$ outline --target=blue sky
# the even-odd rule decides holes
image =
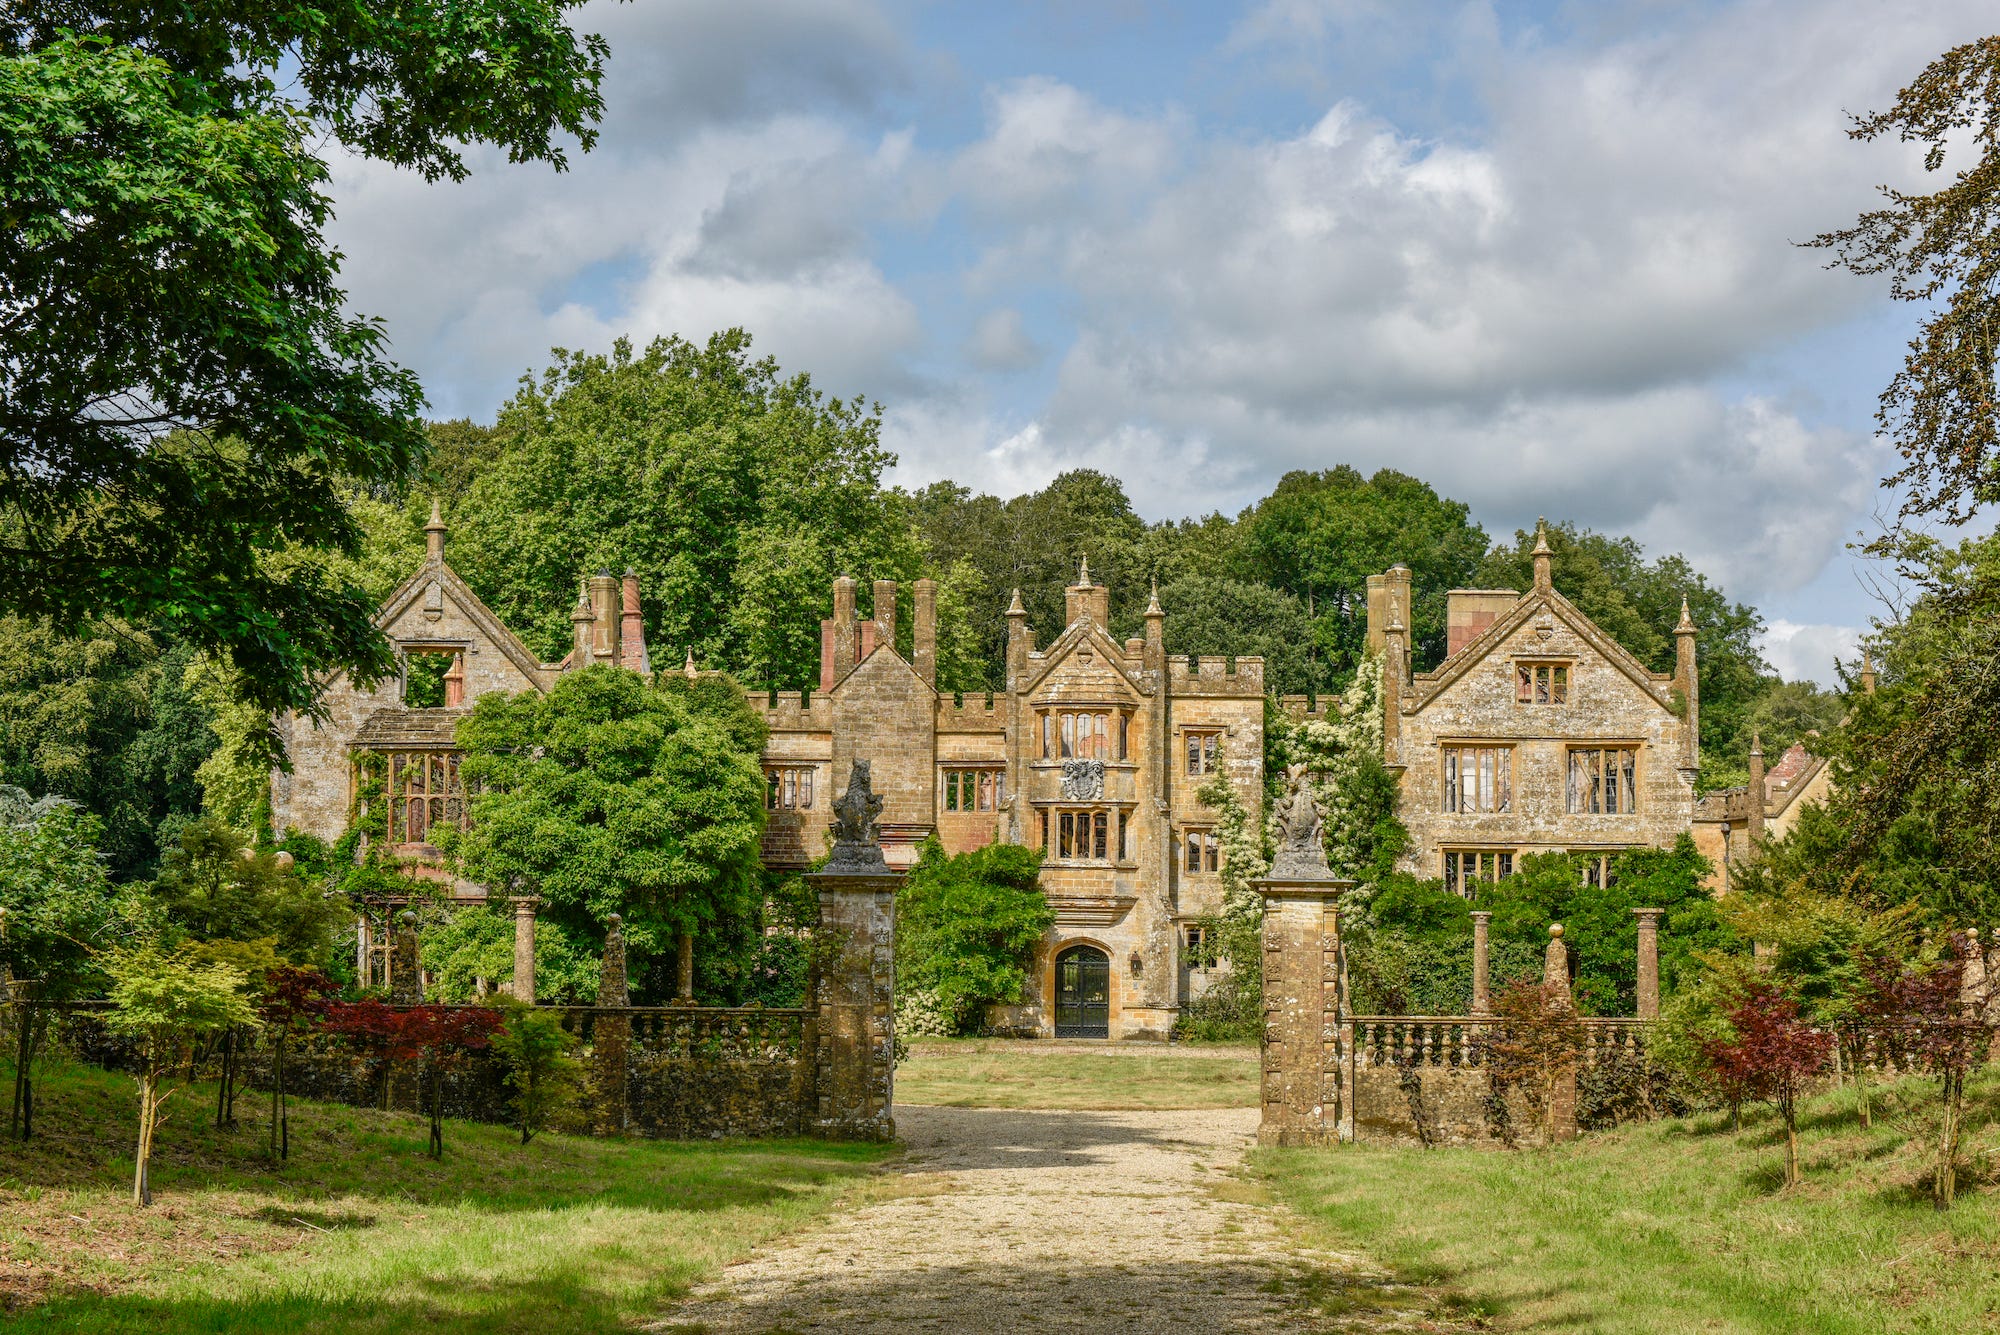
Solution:
[[[486,419],[546,350],[744,325],[764,349],[835,393],[881,400],[902,483],[946,477],[1008,495],[1080,464],[1115,472],[1148,518],[1241,508],[1291,468],[1401,467],[1465,503],[1496,537],[1547,513],[1686,554],[1771,621],[1766,653],[1786,675],[1826,679],[1878,607],[1845,543],[1873,529],[1890,460],[1869,433],[1871,408],[1907,337],[1910,314],[1791,243],[1850,220],[1878,182],[1920,179],[1907,149],[1848,141],[1844,114],[1883,105],[1936,52],[1989,31],[1990,5],[1819,0],[1490,4],[1277,0],[1237,5],[1114,0],[988,5],[859,0],[593,0],[579,20],[612,43],[603,140],[566,175],[479,156],[472,182],[432,186],[372,163],[338,164],[339,241],[354,308],[387,319],[398,357],[421,372],[437,413]]]

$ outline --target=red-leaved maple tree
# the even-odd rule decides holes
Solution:
[[[443,1089],[446,1078],[465,1064],[474,1053],[488,1048],[495,1033],[504,1026],[504,1017],[495,1009],[476,1006],[393,1006],[369,999],[351,1003],[336,1003],[329,1011],[323,1027],[378,1064],[386,1098],[389,1069],[396,1062],[418,1062],[422,1100],[429,1119],[429,1154],[434,1158],[442,1158]]]
[[[1802,1017],[1798,1001],[1773,983],[1761,980],[1750,983],[1727,1016],[1734,1036],[1705,1042],[1701,1048],[1719,1087],[1734,1097],[1771,1102],[1778,1110],[1785,1128],[1785,1188],[1800,1182],[1796,1105],[1811,1080],[1825,1068],[1834,1038]]]

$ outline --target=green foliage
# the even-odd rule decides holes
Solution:
[[[1200,1002],[1177,1023],[1177,1034],[1216,1042],[1256,1038],[1262,1028],[1262,899],[1251,883],[1267,871],[1270,864],[1264,830],[1254,822],[1230,778],[1227,743],[1219,743],[1215,768],[1197,789],[1196,798],[1215,814],[1222,896],[1222,912],[1201,922],[1214,944],[1216,957],[1229,966],[1225,975],[1213,981]]]
[[[1663,909],[1659,941],[1662,994],[1671,992],[1699,970],[1697,956],[1705,951],[1742,949],[1740,941],[1721,918],[1717,904],[1703,883],[1710,866],[1694,848],[1691,836],[1682,834],[1671,849],[1632,849],[1618,855],[1612,864],[1613,884],[1606,888],[1585,882],[1589,858],[1558,853],[1529,855],[1517,861],[1515,875],[1481,890],[1472,906],[1493,911],[1490,928],[1494,940],[1545,947],[1550,923],[1564,923],[1566,945],[1575,964],[1574,993],[1580,1011],[1594,1015],[1631,1015],[1636,1002],[1637,906]]]
[[[152,890],[175,934],[196,942],[268,942],[278,959],[288,963],[317,966],[326,960],[335,930],[347,919],[347,906],[292,870],[284,868],[275,851],[255,849],[238,829],[206,816],[184,827],[176,847],[168,852]]]
[[[1080,560],[1088,559],[1092,579],[1108,587],[1115,634],[1136,629],[1154,567],[1148,564],[1146,524],[1135,513],[1120,481],[1092,469],[1064,472],[1039,491],[1002,500],[948,481],[935,483],[908,497],[909,509],[930,566],[951,573],[954,595],[969,614],[970,641],[980,647],[983,666],[976,679],[955,683],[958,689],[1003,686],[1006,613],[1013,589],[1019,588],[1032,626],[1045,644],[1067,627],[1063,589],[1077,578]]]
[[[1769,691],[1779,686],[1757,645],[1764,622],[1754,608],[1731,601],[1681,556],[1673,554],[1648,559],[1635,540],[1595,533],[1566,522],[1548,526],[1552,580],[1556,589],[1650,670],[1669,672],[1675,667],[1674,629],[1684,597],[1695,625],[1704,787],[1744,782],[1741,766],[1749,748],[1751,716]],[[1497,545],[1478,569],[1478,581],[1486,587],[1530,589],[1535,533],[1517,530],[1511,546]],[[1815,699],[1808,713],[1819,718],[1833,709]]]
[[[1904,575],[1922,591],[1897,622],[1880,626],[1876,640],[1885,668],[1878,693],[1855,695],[1849,722],[1817,744],[1835,759],[1835,784],[1825,821],[1802,822],[1787,839],[1768,847],[1764,856],[1778,878],[1800,880],[1882,909],[1914,901],[1931,928],[1977,926],[2000,915],[2000,746],[2000,539],[1990,534],[1949,547],[1928,538],[1907,537],[1896,545]]]
[[[1000,842],[950,857],[933,834],[897,893],[896,945],[898,986],[934,993],[954,1032],[966,1032],[981,1024],[985,1005],[1019,1002],[1035,948],[1054,922],[1053,912],[1038,884],[1042,852]]]
[[[1488,545],[1484,531],[1470,521],[1466,505],[1441,497],[1425,482],[1389,469],[1367,478],[1344,464],[1316,473],[1297,471],[1285,475],[1272,493],[1239,518],[1240,542],[1235,563],[1242,578],[1261,580],[1312,605],[1318,656],[1341,676],[1361,662],[1365,643],[1367,578],[1401,562],[1412,569],[1413,608],[1403,609],[1420,662],[1441,661],[1445,649],[1446,591],[1470,584]]]
[[[0,780],[38,794],[58,793],[74,799],[97,815],[103,826],[103,848],[118,872],[142,868],[154,859],[153,826],[165,813],[163,787],[186,775],[155,747],[146,750],[154,699],[164,684],[161,655],[153,638],[118,620],[88,620],[66,635],[45,618],[0,617]],[[158,784],[147,782],[149,770],[163,771]],[[191,794],[178,793],[184,805]]]
[[[145,927],[147,905],[135,893],[109,883],[97,846],[101,827],[97,818],[62,799],[46,798],[31,803],[23,790],[0,786],[0,907],[5,909],[4,930],[0,930],[0,962],[15,978],[40,979],[39,997],[63,1001],[91,992],[100,977],[98,956]]]
[[[322,558],[355,551],[360,536],[340,502],[340,478],[393,488],[410,476],[426,452],[416,377],[386,360],[381,326],[346,312],[328,226],[326,142],[431,176],[463,176],[459,145],[487,141],[519,160],[565,161],[558,133],[590,142],[605,46],[562,23],[568,0],[477,0],[448,8],[337,3],[124,5],[74,0],[26,0],[0,17],[0,197],[8,201],[0,241],[0,305],[15,313],[4,328],[0,580],[8,611],[70,619],[107,613],[146,622],[244,668],[240,683],[260,708],[311,707],[323,669],[343,664],[364,680],[390,667],[368,600]]]
[[[1905,467],[1887,482],[1905,489],[1904,514],[1940,513],[1957,524],[2000,497],[2000,408],[1995,391],[1996,284],[2000,282],[2000,224],[1993,205],[2000,194],[2000,37],[1986,36],[1946,51],[1900,91],[1891,109],[1855,117],[1849,137],[1869,141],[1887,136],[1925,146],[1923,168],[1935,174],[1954,161],[1948,184],[1928,194],[1881,186],[1884,206],[1863,213],[1852,227],[1817,236],[1805,245],[1832,250],[1836,264],[1860,275],[1886,275],[1893,298],[1920,304],[1924,312],[1903,364],[1878,399],[1877,425],[1905,459]]]
[[[1380,876],[1348,921],[1346,936],[1351,999],[1357,1014],[1468,1014],[1472,999],[1472,903],[1445,889],[1441,881],[1392,872]],[[1489,943],[1489,987],[1496,993],[1511,981],[1540,977],[1543,953],[1537,943],[1497,938]]]
[[[1268,584],[1191,571],[1162,586],[1159,597],[1168,615],[1164,626],[1166,650],[1170,656],[1207,655],[1262,656],[1266,690],[1275,694],[1327,691],[1333,676],[1327,658],[1316,653],[1312,622],[1305,601]]]
[[[557,1015],[509,999],[501,1003],[506,1025],[491,1038],[491,1046],[507,1064],[507,1082],[514,1091],[510,1103],[516,1112],[523,1146],[550,1123],[551,1119],[579,1101],[583,1088],[583,1065],[573,1054],[578,1040],[563,1029]]]
[[[1268,748],[1279,761],[1279,769],[1267,775],[1267,783],[1280,782],[1291,765],[1304,765],[1325,808],[1325,841],[1329,866],[1336,875],[1354,878],[1365,886],[1388,874],[1410,840],[1395,811],[1400,788],[1382,762],[1383,732],[1380,658],[1363,658],[1340,697],[1330,703],[1323,717],[1292,726],[1286,723],[1276,745]]]
[[[510,996],[513,976],[515,929],[511,909],[503,902],[490,905],[453,906],[419,916],[419,960],[432,980],[426,996],[439,1002],[462,1003],[479,999],[477,980],[485,979],[489,987]],[[537,1002],[543,1005],[594,1004],[600,979],[601,955],[554,918],[539,916],[535,933],[535,989]]]
[[[622,669],[602,665],[563,675],[547,694],[483,695],[458,730],[467,782],[480,787],[471,801],[472,829],[462,834],[441,830],[439,843],[461,859],[467,875],[501,892],[517,881],[544,899],[542,914],[578,942],[601,942],[604,918],[622,913],[635,990],[661,996],[670,990],[675,937],[718,919],[751,913],[760,900],[759,847],[763,821],[762,720],[725,678],[694,681],[664,673],[657,687]]]
[[[105,1016],[108,1029],[136,1040],[140,1097],[138,1149],[135,1158],[133,1201],[139,1205],[150,1204],[149,1165],[163,1103],[178,1088],[168,1083],[173,1072],[193,1067],[193,1049],[198,1042],[224,1030],[257,1027],[260,1019],[247,999],[249,980],[238,970],[225,964],[199,962],[182,953],[171,953],[153,942],[113,951],[102,962],[110,981],[111,1010]]]
[[[453,511],[452,564],[507,624],[544,658],[557,658],[569,647],[577,574],[594,568],[635,569],[645,590],[645,628],[655,659],[665,664],[691,647],[698,661],[770,674],[757,684],[799,689],[818,681],[818,619],[829,614],[832,578],[840,573],[908,579],[916,574],[918,556],[899,502],[878,483],[891,458],[879,445],[879,420],[859,402],[827,398],[803,375],[783,380],[771,359],[752,360],[748,335],[732,329],[699,346],[676,338],[656,340],[641,354],[621,339],[608,357],[562,352],[539,380],[527,380],[499,415],[490,449],[462,504]]]

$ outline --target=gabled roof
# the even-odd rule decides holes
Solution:
[[[428,560],[384,600],[375,618],[375,625],[385,631],[414,605],[430,582],[436,579],[444,594],[452,600],[483,635],[505,655],[538,690],[545,689],[541,665],[525,646],[443,560]]]
[[[1498,649],[1531,620],[1544,613],[1566,626],[1607,662],[1617,668],[1641,690],[1663,708],[1672,711],[1671,674],[1654,673],[1559,592],[1551,589],[1523,594],[1512,609],[1431,672],[1413,674],[1413,698],[1405,712],[1420,711]]]
[[[1041,670],[1033,675],[1023,688],[1023,693],[1031,693],[1039,688],[1054,671],[1080,648],[1089,645],[1135,694],[1144,697],[1153,692],[1136,671],[1127,667],[1124,661],[1124,649],[1088,616],[1079,616],[1063,633],[1044,650],[1038,651],[1041,661]]]
[[[879,660],[883,660],[882,666],[874,668],[875,672],[892,671],[898,667],[925,692],[935,696],[935,688],[923,681],[914,668],[890,643],[879,643],[870,653],[839,679],[826,694],[836,697],[847,684],[856,680],[863,672]]]

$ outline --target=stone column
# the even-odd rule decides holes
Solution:
[[[1658,1020],[1660,1011],[1660,995],[1658,945],[1658,928],[1663,911],[1655,908],[1638,908],[1633,910],[1638,919],[1637,956],[1637,990],[1636,1013],[1640,1020]]]
[[[536,896],[518,896],[514,898],[515,927],[513,993],[516,999],[528,1005],[535,1005],[535,921],[539,900]]]
[[[1473,911],[1471,915],[1473,926],[1473,961],[1471,1015],[1490,1014],[1490,911]]]
[[[893,947],[895,892],[903,874],[884,867],[874,872],[824,871],[807,877],[820,896],[812,997],[816,1015],[816,1053],[812,1129],[820,1137],[837,1140],[888,1141],[894,1138],[893,1103],[894,1044]]]
[[[895,892],[903,877],[883,859],[877,823],[884,801],[872,792],[869,762],[855,760],[846,791],[832,804],[834,848],[822,870],[807,877],[820,897],[811,988],[813,1007],[813,1097],[809,1128],[822,1139],[884,1141],[893,1139]]]
[[[424,1000],[416,930],[417,914],[406,909],[398,918],[392,941],[390,976],[390,999],[393,1004],[420,1005]]]
[[[1339,893],[1354,883],[1329,879],[1267,880],[1252,882],[1262,898],[1263,991],[1265,1020],[1262,1041],[1262,1114],[1259,1144],[1318,1145],[1353,1140],[1352,1029],[1346,1018],[1345,977],[1337,907]]]
[[[607,931],[602,958],[590,1064],[594,1125],[599,1134],[617,1134],[629,1126],[629,1057],[631,1022],[629,1015],[618,1013],[630,1006],[626,958],[621,915],[611,913],[606,920]]]
[[[1545,954],[1545,984],[1554,991],[1552,1004],[1565,1012],[1574,1013],[1574,1002],[1569,977],[1567,948],[1563,939],[1564,927],[1557,922],[1549,927],[1550,942]],[[1577,1068],[1573,1065],[1558,1083],[1552,1095],[1549,1119],[1551,1135],[1553,1139],[1571,1139],[1579,1133],[1576,1119],[1578,1096]]]

